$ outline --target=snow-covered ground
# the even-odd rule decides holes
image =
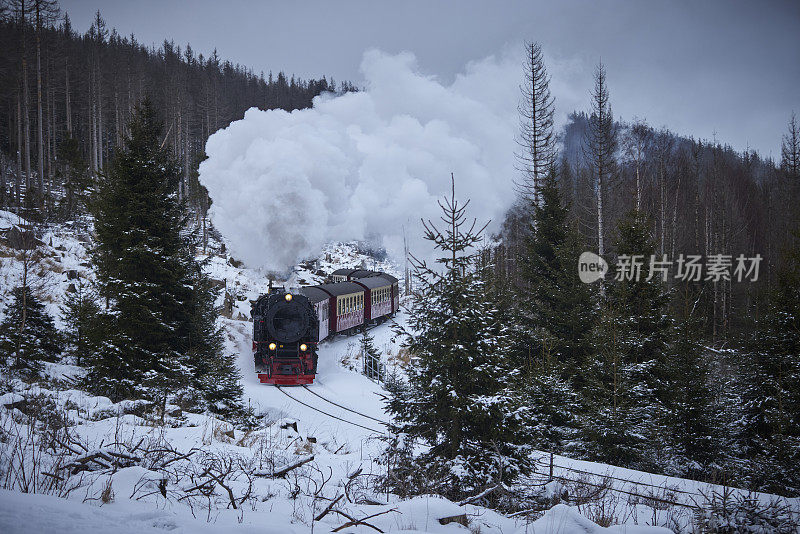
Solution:
[[[689,529],[695,516],[692,502],[723,488],[560,457],[554,459],[556,481],[547,484],[550,458],[543,455],[538,473],[526,483],[541,486],[544,496],[605,484],[604,497],[596,502],[574,507],[558,504],[536,520],[507,517],[477,506],[457,504],[435,496],[421,496],[404,501],[376,490],[374,479],[386,469],[379,461],[387,417],[382,406],[383,387],[360,374],[359,337],[338,337],[320,345],[318,376],[312,386],[278,388],[260,384],[252,368],[250,302],[268,288],[267,274],[235,265],[227,256],[209,256],[207,270],[222,288],[219,304],[234,303],[230,318],[220,318],[226,334],[226,350],[237,355],[246,401],[260,422],[255,429],[243,430],[209,415],[181,412],[174,406],[162,425],[141,401],[116,403],[70,388],[70,379],[83,371],[67,364],[47,364],[47,374],[62,384],[43,386],[6,380],[0,402],[0,475],[7,490],[0,490],[0,532],[237,532],[296,533],[333,530],[352,523],[338,532],[532,533],[605,532],[667,532],[653,524]],[[66,226],[46,230],[33,272],[41,284],[35,289],[55,317],[76,272],[80,280],[91,281],[85,238]],[[398,267],[358,252],[355,243],[329,244],[318,260],[301,264],[280,284],[294,285],[320,282],[322,274],[340,267],[368,267],[400,275]],[[19,255],[0,243],[0,297],[5,303],[21,275]],[[370,330],[387,368],[398,365],[401,348],[389,321]],[[0,212],[0,233],[20,222],[13,215]],[[54,435],[71,453],[53,455]],[[606,529],[589,520],[622,523]],[[304,462],[301,466],[280,475],[281,469]],[[407,318],[403,311],[394,320],[402,324]]]

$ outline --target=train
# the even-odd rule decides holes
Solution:
[[[283,289],[272,290],[258,298],[253,304],[251,313],[253,322],[253,348],[255,370],[261,383],[276,385],[303,385],[313,383],[317,371],[319,342],[337,335],[351,335],[372,324],[380,323],[395,315],[400,305],[398,279],[386,273],[362,269],[338,269],[329,276],[330,283],[304,287],[294,292]]]

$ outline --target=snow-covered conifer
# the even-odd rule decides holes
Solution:
[[[414,490],[434,492],[455,498],[511,481],[529,467],[527,439],[524,415],[517,393],[509,384],[516,372],[509,364],[505,335],[506,325],[501,324],[486,277],[476,262],[475,246],[481,241],[482,230],[475,221],[468,221],[465,212],[468,202],[462,205],[455,200],[454,182],[452,195],[441,204],[446,227],[440,230],[429,221],[424,221],[426,236],[442,254],[437,260],[442,269],[414,260],[416,286],[406,344],[416,363],[409,371],[407,386],[395,388],[387,407],[394,416],[394,432],[401,436],[407,453],[404,461],[393,466],[390,483],[398,487],[414,481],[425,486]]]
[[[5,308],[3,320],[0,324],[0,351],[4,355],[3,360],[10,358],[9,364],[16,369],[24,369],[35,372],[40,366],[40,361],[55,361],[60,355],[63,349],[63,340],[61,334],[55,327],[53,320],[46,311],[44,306],[36,297],[29,286],[21,286],[15,288],[12,292],[13,299]]]

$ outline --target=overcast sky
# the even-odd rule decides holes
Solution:
[[[327,1],[281,2],[225,0],[139,0],[133,1],[61,0],[77,31],[87,31],[94,12],[99,8],[109,27],[125,35],[135,34],[140,42],[159,45],[166,37],[206,55],[215,48],[222,57],[263,72],[282,70],[305,78],[323,76],[362,83],[359,67],[364,51],[374,47],[392,53],[409,50],[416,55],[420,71],[449,82],[468,62],[506,54],[526,40],[538,40],[552,64],[557,110],[561,119],[574,107],[588,109],[593,67],[601,59],[607,67],[612,106],[616,116],[628,120],[638,117],[681,134],[727,142],[740,151],[750,146],[765,156],[780,157],[780,143],[792,110],[800,115],[800,1],[658,1],[583,1],[551,3],[528,1]]]

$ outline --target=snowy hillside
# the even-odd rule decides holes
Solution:
[[[47,364],[48,384],[29,384],[3,377],[0,401],[0,470],[6,490],[0,490],[0,532],[252,532],[299,533],[314,531],[472,533],[668,532],[654,525],[689,531],[705,520],[698,505],[728,493],[725,488],[556,457],[550,479],[550,458],[542,453],[535,474],[509,491],[537,495],[541,506],[536,513],[506,517],[488,509],[424,495],[405,500],[384,492],[374,483],[387,467],[381,459],[386,436],[382,386],[362,375],[357,338],[338,337],[320,345],[318,375],[313,386],[280,388],[260,384],[252,368],[250,302],[270,286],[264,273],[242,267],[225,255],[208,256],[207,271],[220,287],[219,306],[230,304],[229,317],[221,318],[228,352],[236,355],[242,377],[245,404],[252,409],[254,424],[249,427],[170,406],[162,422],[147,401],[115,402],[74,389],[71,384],[84,371],[72,362]],[[94,279],[87,255],[87,230],[63,226],[45,229],[29,269],[36,280],[35,291],[47,304],[47,311],[57,318],[64,296]],[[336,268],[365,266],[399,275],[398,267],[358,251],[356,243],[328,244],[319,258],[299,265],[288,279],[272,283],[287,286],[314,283]],[[21,251],[12,248],[8,233],[26,225],[9,213],[0,213],[0,281],[3,301],[22,275]],[[390,370],[403,363],[399,344],[390,321],[371,330],[384,363]],[[407,316],[401,311],[395,320],[403,324]],[[767,503],[770,496],[752,496]]]

